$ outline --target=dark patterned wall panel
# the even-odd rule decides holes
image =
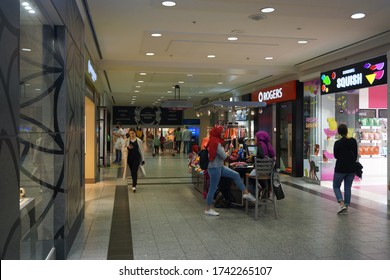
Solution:
[[[65,75],[65,80],[60,91],[61,93],[59,98],[62,102],[57,106],[57,114],[63,117],[58,129],[65,132],[62,135],[65,140],[64,177],[64,193],[59,194],[55,203],[55,230],[57,254],[57,258],[61,259],[66,258],[81,221],[84,216],[84,193],[83,142],[84,133],[83,129],[84,119],[84,64],[83,57],[66,28],[58,27],[57,34],[59,45],[59,54],[64,55]]]
[[[58,11],[68,31],[71,35],[78,49],[82,50],[84,45],[84,24],[77,5],[76,1],[52,0],[54,5]]]
[[[19,241],[20,241],[19,198],[19,146],[18,141],[19,115],[19,99],[20,95],[19,74],[19,1],[7,0],[2,0],[0,4],[0,111],[0,216],[0,251],[1,259],[20,259],[20,254]]]

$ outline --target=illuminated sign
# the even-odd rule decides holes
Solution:
[[[388,83],[387,82],[386,63],[387,59],[386,56],[383,56],[372,59],[327,72],[321,73],[321,94],[327,94],[369,87]]]
[[[259,90],[256,91],[252,93],[251,98],[252,101],[264,102],[268,104],[276,103],[281,102],[293,100],[296,100],[297,84],[295,80],[294,81],[290,81],[276,86]]]
[[[92,74],[91,75],[91,78],[94,83],[97,79],[97,77],[96,73],[93,68],[90,60],[88,60],[88,73]]]

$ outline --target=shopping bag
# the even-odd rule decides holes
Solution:
[[[139,177],[141,178],[146,176],[146,174],[145,169],[143,165],[140,165],[138,169],[138,177]]]
[[[127,154],[128,156],[127,148],[123,148],[122,151],[122,161],[123,171],[123,175],[122,179],[125,180],[128,176],[127,171],[128,173],[127,169],[128,167],[127,160]]]
[[[273,172],[273,189],[275,196],[277,200],[280,200],[285,198],[284,192],[280,181],[279,173],[277,169],[276,168]]]

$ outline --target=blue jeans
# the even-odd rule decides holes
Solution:
[[[219,182],[221,177],[225,177],[233,179],[234,182],[238,188],[242,191],[244,191],[245,187],[245,186],[238,172],[235,171],[225,166],[221,166],[223,167],[216,167],[208,168],[208,173],[210,177],[210,184],[208,192],[206,198],[206,202],[208,206],[211,206],[212,204],[215,193],[217,191],[218,185]]]
[[[120,149],[116,149],[116,160],[113,162],[120,163],[121,163],[122,159],[122,151]]]
[[[346,206],[350,206],[351,196],[351,189],[355,174],[341,173],[334,172],[333,183],[333,188],[336,198],[338,202],[343,201]],[[341,184],[344,180],[344,200],[340,189],[341,188]]]
[[[183,153],[185,153],[189,154],[191,151],[190,152],[191,145],[191,141],[184,141],[184,144]]]

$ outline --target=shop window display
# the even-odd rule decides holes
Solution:
[[[320,162],[321,176],[320,180],[332,180],[334,171],[335,160],[333,154],[333,147],[334,143],[339,137],[336,132],[339,124],[346,124],[348,128],[348,137],[352,137],[356,139],[358,143],[358,148],[359,160],[365,168],[365,178],[377,178],[387,176],[387,161],[385,157],[387,156],[387,108],[374,108],[369,101],[377,92],[382,86],[368,88],[343,92],[322,96],[322,142],[322,159]],[[381,104],[388,104],[385,100]]]
[[[319,163],[322,159],[322,152],[320,155],[320,146],[318,137],[319,121],[319,117],[318,115],[320,103],[320,80],[312,80],[304,83],[304,152],[303,156],[304,162],[304,176],[313,180],[319,181],[320,175]]]

